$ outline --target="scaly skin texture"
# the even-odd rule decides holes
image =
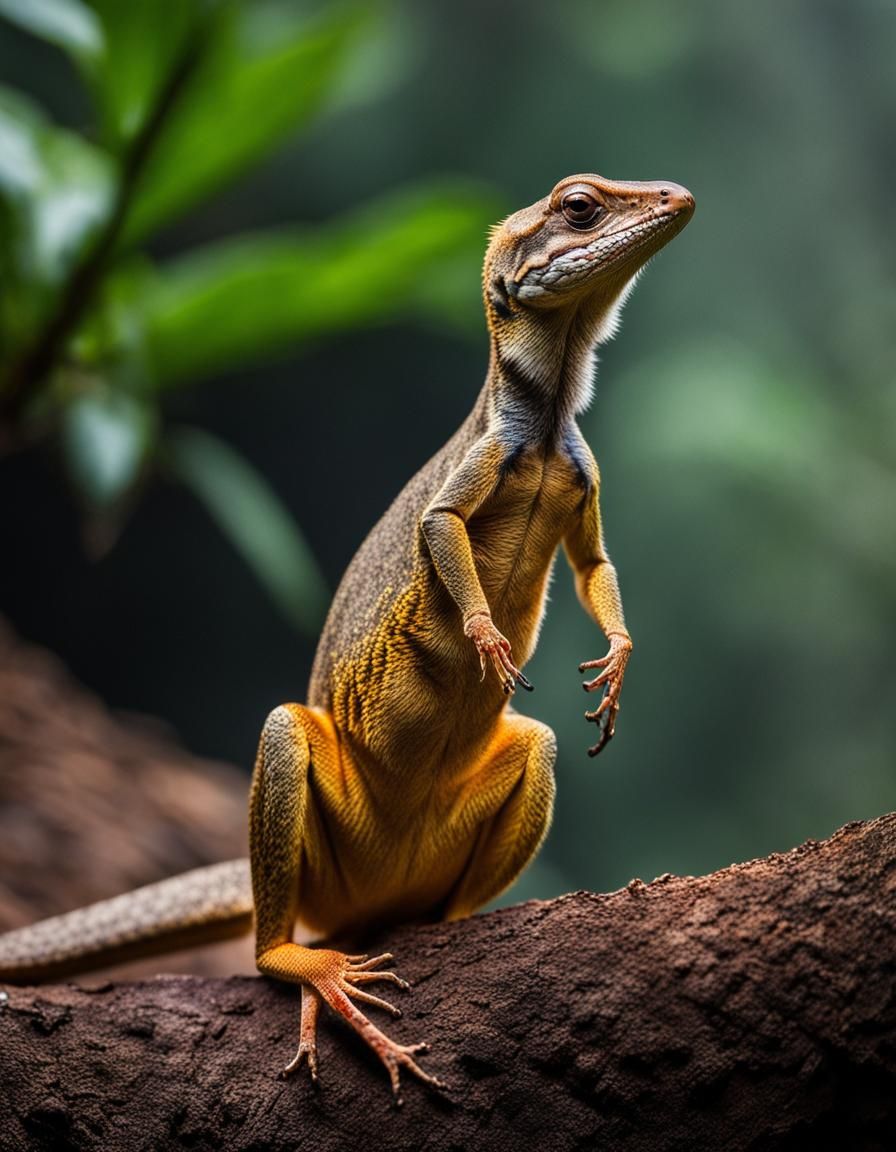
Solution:
[[[470,415],[441,451],[412,479],[359,549],[334,599],[313,668],[307,706],[291,703],[273,711],[262,734],[252,787],[249,840],[259,971],[302,986],[300,1045],[288,1071],[306,1062],[317,1076],[316,1023],[322,1001],[344,1017],[385,1063],[397,1098],[401,1068],[435,1085],[415,1060],[423,1045],[399,1046],[372,1024],[356,1002],[401,1014],[365,988],[376,981],[406,986],[381,964],[390,961],[293,944],[296,919],[329,938],[349,938],[375,923],[465,916],[506,889],[536,852],[551,822],[555,736],[544,724],[516,713],[509,704],[538,638],[551,566],[561,543],[574,574],[579,599],[610,642],[608,655],[580,665],[600,672],[583,687],[605,692],[598,707],[585,715],[599,726],[592,756],[613,736],[630,645],[616,575],[603,543],[597,464],[574,419],[590,399],[593,347],[613,333],[618,312],[641,266],[685,225],[694,208],[691,193],[672,183],[616,183],[591,174],[562,180],[550,195],[495,228],[484,265],[484,299],[492,346],[487,381]],[[55,932],[45,926],[40,942],[28,930],[0,939],[0,976],[19,979],[65,963],[47,943]],[[213,920],[196,879],[190,888],[175,880],[137,896],[132,920],[164,899],[191,906],[193,918]],[[230,892],[221,920],[240,925],[246,914]],[[146,915],[145,938],[159,943],[158,915]]]

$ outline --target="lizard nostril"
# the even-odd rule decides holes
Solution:
[[[669,190],[664,188],[660,190],[660,193],[661,197],[667,198],[670,194]]]

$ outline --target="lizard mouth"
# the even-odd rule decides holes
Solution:
[[[679,209],[658,213],[594,238],[590,243],[577,245],[558,253],[545,265],[529,269],[518,283],[516,295],[521,301],[534,300],[546,293],[560,293],[631,264],[633,273],[669,240],[687,221],[691,214]]]

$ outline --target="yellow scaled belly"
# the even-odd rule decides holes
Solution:
[[[511,642],[516,662],[521,665],[530,657],[536,645],[551,566],[558,548],[585,496],[582,480],[572,461],[564,455],[532,449],[521,454],[495,493],[467,524],[477,570],[495,622]]]

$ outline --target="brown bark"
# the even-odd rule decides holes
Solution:
[[[346,1029],[328,1017],[321,1025],[321,1086],[276,1075],[297,1044],[297,991],[252,977],[221,980],[169,977],[133,984],[12,989],[0,1019],[0,1090],[4,1148],[71,1149],[379,1149],[645,1149],[891,1149],[896,1147],[896,907],[896,814],[869,823],[848,825],[829,840],[697,878],[668,877],[606,895],[580,894],[528,904],[448,925],[404,928],[387,938],[415,989],[404,998],[405,1018],[387,1027],[399,1039],[433,1044],[425,1064],[451,1085],[443,1096],[407,1082],[403,1112],[392,1110],[384,1072]]]

